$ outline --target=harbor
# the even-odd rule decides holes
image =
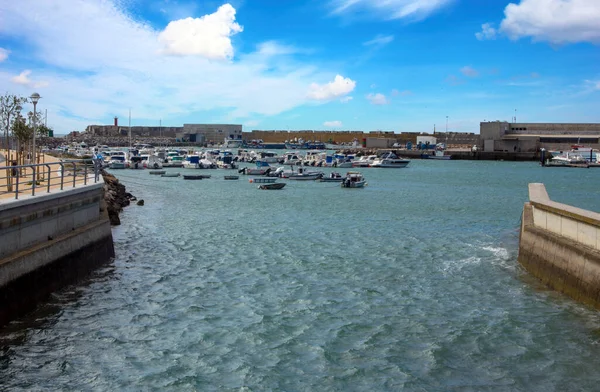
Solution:
[[[126,207],[121,214],[122,225],[112,227],[116,258],[82,283],[58,291],[35,311],[3,329],[0,337],[8,367],[0,374],[2,384],[11,389],[33,384],[50,390],[58,387],[108,389],[153,388],[177,389],[179,385],[210,385],[217,389],[347,389],[359,383],[379,386],[382,378],[409,389],[448,389],[457,384],[540,391],[553,384],[593,391],[597,361],[580,358],[600,358],[595,335],[600,326],[597,312],[547,288],[523,270],[517,261],[520,214],[528,195],[527,183],[543,182],[555,200],[593,210],[597,204],[596,170],[577,171],[581,186],[571,187],[572,170],[547,170],[536,162],[460,161],[445,163],[416,159],[403,169],[360,168],[369,183],[363,190],[341,189],[340,184],[309,181],[286,182],[286,188],[272,192],[259,190],[247,180],[258,177],[240,175],[240,181],[225,181],[220,173],[237,173],[232,170],[186,170],[213,174],[199,182],[149,175],[149,170],[109,170],[146,205]],[[340,169],[323,167],[325,176]],[[169,172],[184,169],[164,168]]]

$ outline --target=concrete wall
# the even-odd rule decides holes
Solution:
[[[559,203],[550,200],[543,184],[529,184],[529,202],[525,204],[521,228],[518,260],[527,270],[547,285],[580,301],[600,308],[600,214]]]
[[[16,199],[0,199],[0,325],[31,309],[53,291],[65,285],[81,278],[98,265],[115,256],[110,225],[103,198],[104,190],[104,183],[100,177],[100,182],[69,189]]]

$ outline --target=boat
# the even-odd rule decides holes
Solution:
[[[438,143],[432,153],[425,153],[421,154],[421,158],[424,159],[447,160],[451,160],[451,155],[445,155],[445,144],[441,143]]]
[[[222,146],[224,148],[239,148],[243,145],[243,141],[240,135],[240,139],[234,139],[236,138],[229,136],[231,137],[226,137]]]
[[[111,169],[123,169],[127,168],[129,164],[126,160],[124,154],[123,156],[117,155],[113,155],[108,162],[108,167]]]
[[[267,184],[259,185],[259,187],[257,188],[264,190],[270,190],[281,189],[287,184],[283,183],[271,183]]]
[[[166,173],[166,171],[164,170],[150,170],[149,173],[151,175],[162,175]]]
[[[589,167],[590,162],[578,154],[572,154],[568,152],[560,155],[554,156],[544,165],[546,166],[557,167],[582,167],[586,168]]]
[[[200,175],[185,175],[184,173],[183,178],[185,180],[201,180],[205,177],[204,176]]]
[[[180,173],[164,173],[166,174],[161,174],[161,177],[179,177],[180,175]]]
[[[344,177],[339,173],[335,172],[333,172],[327,177],[323,177],[318,180],[321,182],[339,182],[343,181]]]
[[[144,167],[150,169],[162,169],[163,167],[163,163],[161,158],[156,155],[144,155],[145,158],[143,162]]]
[[[411,161],[407,159],[398,158],[393,152],[389,152],[376,159],[371,163],[369,167],[378,168],[403,168],[407,166]]]
[[[143,158],[140,156],[132,156],[130,159],[129,164],[129,168],[132,169],[144,169]]]
[[[352,161],[352,167],[368,167],[377,159],[377,155],[370,155],[368,156],[363,156],[356,160],[356,159]]]
[[[274,182],[278,179],[277,178],[269,177],[257,177],[259,178],[250,179],[249,182],[252,183],[276,183]]]
[[[360,172],[352,171],[346,173],[346,176],[341,183],[341,187],[346,188],[362,188],[366,185],[366,181]]]
[[[590,162],[596,162],[600,157],[599,151],[590,147],[586,147],[582,145],[577,144],[575,145],[571,145],[571,149],[568,151],[549,151],[553,158],[555,157],[564,156],[566,154],[570,157],[578,156]]]
[[[297,172],[290,174],[286,177],[290,180],[316,180],[321,178],[325,175],[321,172],[308,172],[303,168],[298,168]]]
[[[239,176],[233,175],[228,175],[224,176],[224,179],[227,180],[238,180],[239,178]]]

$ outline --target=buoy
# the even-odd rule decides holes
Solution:
[[[250,179],[249,182],[252,183],[253,183],[253,179]]]

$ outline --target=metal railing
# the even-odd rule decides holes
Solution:
[[[37,191],[38,193],[42,192],[49,193],[53,190],[62,190],[66,188],[74,188],[78,186],[99,182],[102,160],[98,159],[82,159],[80,160],[62,160],[58,162],[27,165],[22,165],[0,166],[0,198],[4,198],[7,195],[13,195],[16,200],[22,195],[30,195],[35,196]]]

